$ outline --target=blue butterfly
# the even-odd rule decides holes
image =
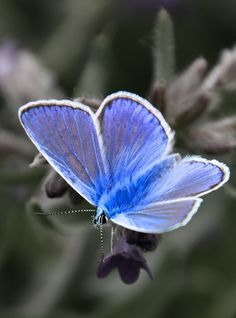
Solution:
[[[38,149],[51,165],[68,183],[74,189],[89,202],[97,208],[94,222],[98,226],[109,220],[121,226],[135,231],[147,233],[161,233],[175,229],[186,224],[197,211],[202,201],[199,197],[220,187],[229,179],[229,170],[226,165],[215,160],[210,161],[197,156],[189,156],[182,159],[179,154],[170,154],[174,140],[174,133],[164,119],[161,113],[146,100],[134,94],[126,92],[118,92],[105,98],[98,110],[94,114],[90,108],[80,103],[67,100],[42,100],[28,103],[20,108],[19,117],[25,131]]]

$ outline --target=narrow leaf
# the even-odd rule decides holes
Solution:
[[[154,31],[154,49],[153,53],[154,63],[154,81],[162,82],[161,81],[167,82],[173,78],[175,66],[175,61],[174,34],[173,23],[171,18],[169,14],[164,9],[159,12],[156,23]]]

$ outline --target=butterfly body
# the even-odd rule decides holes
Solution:
[[[108,222],[108,220],[109,220],[107,215],[103,209],[99,207],[98,207],[96,211],[96,212],[95,216],[93,220],[93,225],[94,223],[95,227],[99,227],[104,224]]]
[[[210,161],[196,156],[192,156],[181,159],[179,154],[169,154],[172,149],[174,134],[158,110],[153,107],[149,102],[134,94],[123,92],[118,92],[107,97],[95,114],[86,105],[66,100],[55,100],[31,102],[20,108],[19,113],[20,120],[26,132],[38,149],[58,173],[81,195],[97,209],[94,221],[95,225],[103,224],[108,220],[132,230],[148,233],[162,233],[186,224],[197,210],[203,200],[199,197],[223,185],[229,179],[229,170],[227,166],[215,160]]]

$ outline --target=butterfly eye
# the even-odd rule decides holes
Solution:
[[[108,222],[108,219],[104,212],[100,215],[98,222],[99,220],[99,224],[104,224]]]
[[[96,226],[94,227],[99,227],[104,224],[108,222],[108,219],[104,211],[102,211],[99,215],[94,217],[93,220],[93,224]]]

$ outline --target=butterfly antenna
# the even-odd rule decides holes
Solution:
[[[64,215],[72,214],[76,213],[85,212],[94,212],[97,210],[91,209],[82,209],[78,210],[74,210],[64,211],[52,212],[48,213],[38,212],[33,213],[33,214],[47,216]]]
[[[101,261],[103,261],[104,257],[104,240],[103,231],[103,227],[104,226],[100,225],[100,243],[101,257]]]

